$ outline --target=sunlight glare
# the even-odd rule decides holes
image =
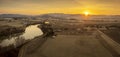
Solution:
[[[86,11],[84,12],[85,16],[88,16],[90,14],[88,13],[90,12]]]

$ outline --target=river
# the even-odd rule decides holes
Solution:
[[[35,25],[31,25],[27,27],[26,26],[25,32],[19,35],[15,36],[11,36],[11,35],[7,38],[3,39],[5,40],[0,41],[0,48],[9,47],[13,46],[16,47],[17,47],[25,43],[26,42],[31,40],[38,36],[42,35],[43,33],[39,27],[37,27],[41,24],[37,24]]]

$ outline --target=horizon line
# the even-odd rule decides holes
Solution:
[[[37,15],[50,14],[67,14],[80,15],[86,15],[84,14],[72,13],[47,13],[35,14],[28,14],[16,13],[0,13],[1,14],[13,14],[26,15]],[[90,14],[87,16],[96,15],[104,15],[108,16],[111,15],[120,15],[120,14]]]

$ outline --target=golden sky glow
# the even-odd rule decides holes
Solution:
[[[119,7],[120,3],[119,4],[120,0],[0,0],[0,13],[7,13],[22,14],[28,14],[32,15],[37,14],[52,13],[59,13],[74,14],[85,14],[82,12],[86,12],[84,11],[89,10],[90,15],[91,14],[95,14],[100,15],[98,14],[112,15],[110,14],[115,15],[120,15],[120,5]]]

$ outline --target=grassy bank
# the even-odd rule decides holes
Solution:
[[[0,26],[0,36],[3,37],[1,36],[6,36],[17,33],[24,32],[25,28],[24,30],[24,27],[18,27],[6,26]]]

